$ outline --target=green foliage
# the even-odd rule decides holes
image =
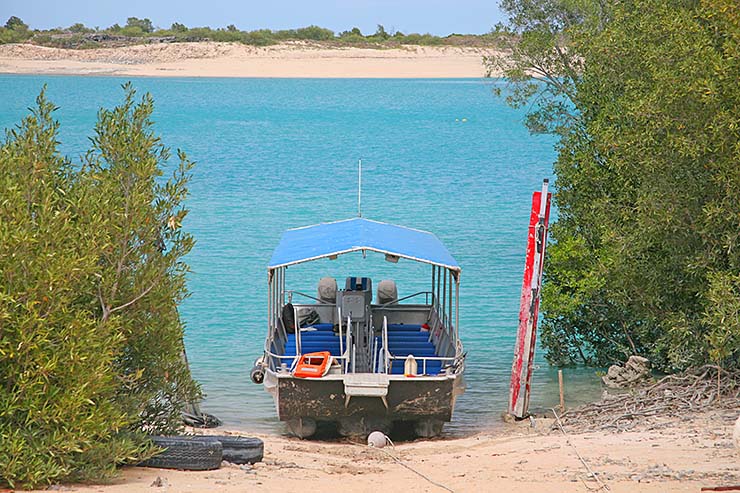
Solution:
[[[737,274],[740,264],[737,202],[740,198],[740,174],[737,163],[740,147],[740,91],[735,81],[739,68],[740,21],[729,0],[680,1],[632,0],[606,6],[596,0],[520,2],[505,2],[517,27],[509,32],[514,61],[507,73],[513,86],[507,95],[514,106],[535,101],[528,123],[531,129],[561,135],[556,165],[559,218],[552,232],[543,298],[543,341],[552,362],[564,364],[580,361],[602,365],[635,353],[650,357],[659,369],[674,370],[710,362],[737,367],[740,356],[740,327],[735,316],[738,305]]]
[[[180,259],[192,245],[192,239],[179,228],[186,211],[181,207],[191,163],[180,154],[180,165],[170,180],[160,178],[169,153],[151,130],[152,101],[147,95],[136,104],[133,90],[127,86],[124,104],[112,110],[101,110],[92,147],[82,166],[74,166],[57,152],[58,124],[53,118],[54,107],[41,92],[35,110],[9,133],[0,150],[0,277],[0,484],[27,487],[65,480],[88,480],[109,477],[120,463],[135,462],[152,454],[142,431],[173,432],[180,424],[180,413],[185,401],[196,397],[198,392],[181,359],[182,325],[177,316],[177,304],[186,294],[183,278],[187,269]]]
[[[128,17],[126,25],[124,28],[135,29],[139,29],[143,33],[150,33],[154,31],[154,27],[152,22],[149,18],[140,19],[136,17]]]
[[[340,38],[355,37],[363,37],[363,35],[361,31],[358,27],[354,27],[350,30],[341,32],[339,35]]]
[[[324,41],[334,39],[334,32],[331,30],[319,27],[319,26],[312,25],[307,27],[296,29],[293,35],[294,39],[305,40]]]
[[[170,152],[152,130],[153,101],[148,93],[136,104],[134,89],[127,83],[124,103],[112,110],[100,110],[91,149],[87,155],[82,173],[90,188],[88,192],[97,197],[105,235],[99,261],[101,268],[96,297],[100,305],[101,321],[115,323],[125,338],[126,352],[116,361],[123,384],[120,397],[130,416],[137,416],[137,426],[160,433],[172,433],[181,426],[181,414],[185,402],[197,392],[181,359],[183,328],[176,308],[186,295],[185,277],[188,270],[181,258],[192,249],[193,239],[180,228],[187,211],[182,205],[187,193],[187,183],[192,164],[182,152],[178,153],[179,165],[167,181],[161,182],[162,169],[170,158]]]
[[[112,465],[137,451],[137,445],[127,446],[127,440],[116,435],[128,422],[126,414],[113,404],[117,385],[113,368],[115,356],[121,351],[123,340],[113,324],[100,324],[84,295],[94,285],[98,258],[94,249],[84,248],[89,242],[87,235],[96,233],[80,225],[80,213],[92,205],[89,198],[75,189],[75,177],[67,161],[58,155],[56,148],[58,124],[52,120],[53,107],[42,94],[38,100],[38,108],[9,134],[0,151],[0,187],[3,196],[0,229],[0,272],[2,276],[0,305],[0,477],[10,484],[32,485],[73,476],[88,454],[100,454],[98,443],[108,442],[111,448],[102,468],[90,472],[96,475],[109,473]]]
[[[711,360],[718,362],[724,362],[731,358],[740,346],[740,275],[724,272],[719,273],[712,273],[709,277],[709,285],[705,295],[706,305],[705,311],[702,315],[702,323],[710,329],[704,335],[704,344]]]
[[[119,30],[118,33],[123,36],[136,37],[142,37],[146,32],[140,26],[136,25],[130,26],[132,25],[126,25]]]
[[[276,43],[277,41],[274,37],[272,31],[266,29],[262,30],[251,31],[243,34],[242,41],[246,44],[256,46],[266,46],[271,45]]]
[[[19,18],[15,16],[11,16],[6,22],[4,27],[0,27],[0,44],[15,43],[20,43],[30,38],[33,34],[25,23]]]
[[[129,17],[124,27],[115,24],[105,29],[90,29],[80,23],[75,24],[64,30],[56,29],[36,32],[35,36],[29,30],[15,31],[0,28],[0,43],[19,42],[32,37],[32,42],[40,45],[66,48],[84,48],[104,46],[106,42],[91,34],[106,34],[125,37],[129,39],[116,39],[115,43],[147,43],[153,38],[168,38],[180,42],[193,42],[209,40],[219,42],[238,42],[255,46],[266,46],[288,41],[313,41],[330,45],[359,45],[378,48],[398,46],[405,44],[471,46],[492,45],[496,40],[489,35],[452,35],[443,38],[429,34],[410,33],[406,35],[400,32],[388,33],[383,26],[379,25],[375,33],[370,35],[363,35],[359,28],[355,27],[350,30],[335,34],[332,30],[313,25],[296,29],[278,30],[261,29],[250,31],[241,31],[232,23],[225,28],[197,27],[189,28],[181,23],[175,22],[167,29],[155,29],[151,20],[146,18]],[[69,36],[70,32],[76,36]]]
[[[389,34],[386,31],[383,25],[379,24],[378,23],[377,28],[374,37],[375,37],[382,40],[386,40],[389,38]]]
[[[76,33],[70,36],[68,35],[61,37],[52,37],[51,35],[43,34],[38,34],[33,37],[33,42],[40,45],[68,49],[90,49],[98,47],[98,44],[88,39],[84,33]]]
[[[76,23],[67,28],[67,30],[73,33],[90,33],[95,32],[95,30],[87,27],[84,24],[80,23]]]
[[[28,30],[28,25],[24,23],[21,19],[15,16],[11,16],[6,22],[4,27],[7,29],[19,31],[24,30]]]

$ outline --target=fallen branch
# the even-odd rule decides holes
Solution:
[[[606,397],[601,401],[589,404],[567,411],[562,417],[565,423],[582,431],[615,428],[620,431],[631,428],[639,420],[644,420],[659,416],[677,416],[694,413],[710,409],[717,410],[735,410],[740,408],[740,371],[728,371],[713,365],[708,365],[682,374],[665,376],[654,384],[633,390],[628,393]],[[718,388],[717,379],[718,373],[722,377]]]

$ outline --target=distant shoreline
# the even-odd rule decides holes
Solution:
[[[49,48],[30,44],[14,44],[0,45],[0,74],[9,74],[157,77],[332,78],[480,78],[486,75],[482,57],[493,53],[493,48],[471,47],[408,46],[380,49],[353,47],[333,47],[307,42],[291,42],[265,47],[255,47],[237,43],[211,42],[151,44],[110,48],[80,49]]]

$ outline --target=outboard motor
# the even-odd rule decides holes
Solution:
[[[391,280],[383,280],[378,284],[377,293],[377,300],[378,304],[384,305],[389,304],[393,302],[398,300],[398,292],[397,287],[395,281]]]
[[[323,302],[332,304],[336,302],[337,292],[337,283],[335,279],[331,277],[324,277],[319,280],[317,291],[318,291],[318,298]]]

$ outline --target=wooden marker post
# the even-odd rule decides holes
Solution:
[[[564,393],[563,376],[563,371],[558,369],[559,394],[560,396],[560,408],[561,412],[565,411]]]
[[[519,321],[511,379],[510,392],[509,413],[515,417],[521,419],[527,416],[530,394],[530,387],[536,342],[536,330],[546,243],[550,209],[551,195],[548,191],[549,182],[545,178],[542,188],[542,192],[533,192],[526,256],[519,315]]]

